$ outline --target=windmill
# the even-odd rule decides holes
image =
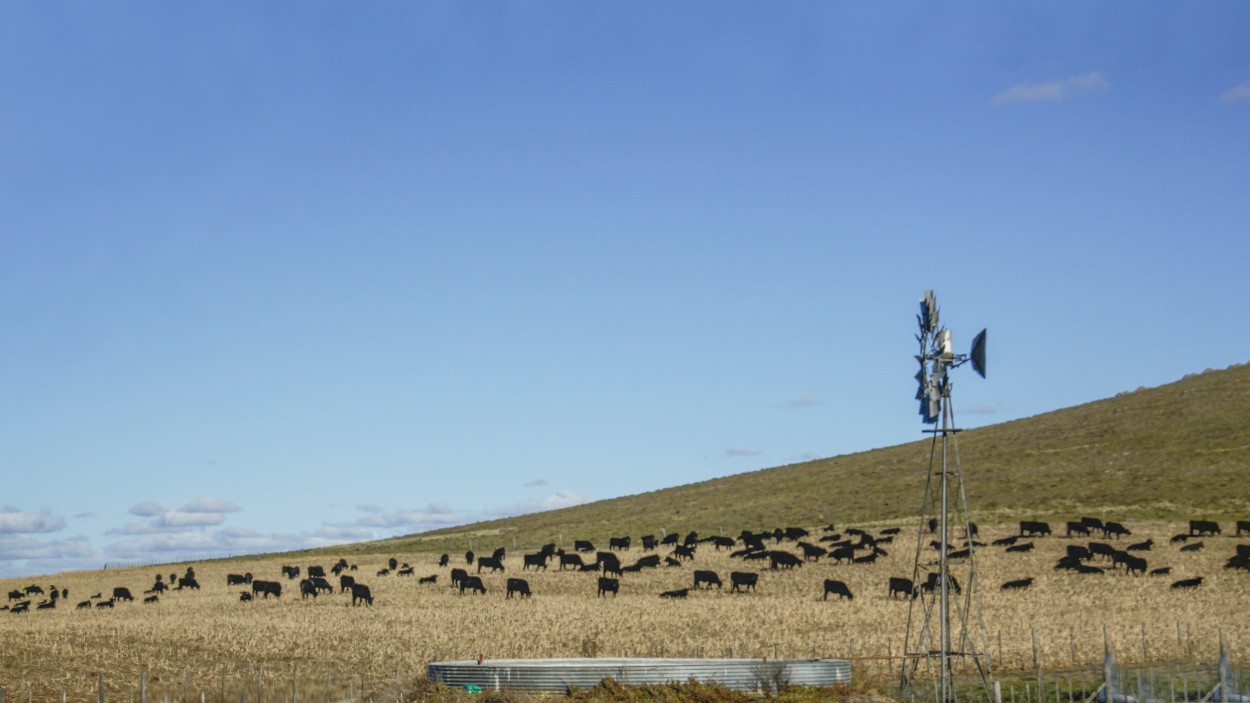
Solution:
[[[941,325],[936,296],[928,289],[920,302],[916,382],[920,414],[933,438],[921,514],[912,579],[915,589],[909,611],[899,692],[906,701],[935,693],[937,703],[953,703],[959,700],[953,678],[975,674],[989,699],[991,677],[986,629],[978,595],[978,584],[975,560],[975,525],[970,520],[956,438],[957,432],[951,400],[951,371],[971,361],[973,370],[984,379],[986,370],[986,329],[975,336],[969,354],[955,353],[952,332]]]

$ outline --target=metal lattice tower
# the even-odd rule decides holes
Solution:
[[[899,692],[905,700],[919,700],[933,695],[938,703],[955,703],[961,699],[954,684],[955,676],[976,676],[989,700],[991,687],[990,661],[976,566],[976,526],[970,519],[959,454],[949,371],[969,361],[983,378],[985,371],[985,330],[975,337],[970,355],[954,354],[949,330],[940,327],[937,304],[932,291],[927,291],[921,305],[919,344],[918,398],[923,421],[931,426],[932,441],[912,577],[913,590],[909,611]]]

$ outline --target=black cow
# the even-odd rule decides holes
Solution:
[[[1091,535],[1091,529],[1088,525],[1081,521],[1068,521],[1066,524],[1066,529],[1065,536],[1070,537],[1077,535],[1087,537]]]
[[[192,576],[184,576],[179,580],[178,585],[175,590],[191,589],[192,590],[200,590],[200,586],[196,578]]]
[[[95,606],[98,609],[104,609],[106,608],[110,609],[114,608],[115,603],[114,599],[99,601]]]
[[[1104,569],[1097,567],[1084,564],[1079,564],[1075,570],[1079,574],[1084,574],[1088,575],[1093,574],[1104,574]]]
[[[1082,516],[1079,521],[1082,524],[1090,531],[1100,531],[1104,530],[1104,525],[1101,519],[1092,517],[1088,517]]]
[[[56,608],[56,599],[51,599],[40,603],[36,606],[36,610],[48,610]],[[158,600],[156,596],[152,596],[144,600],[145,603],[151,602],[155,602]]]
[[[714,571],[706,570],[695,570],[693,573],[693,587],[697,589],[704,584],[709,588],[714,584],[719,590],[723,586],[720,578]]]
[[[240,602],[250,602],[254,600],[252,593],[245,591],[241,591],[239,598]]]
[[[1221,533],[1221,528],[1218,522],[1201,520],[1189,520],[1189,534],[1192,536],[1214,536]]]
[[[354,584],[355,586],[355,578],[351,575],[344,574],[339,576],[339,592],[342,593],[349,591]]]
[[[798,527],[787,527],[784,531],[784,538],[792,541],[796,541],[805,537],[809,536],[808,530]]]
[[[1006,547],[1005,552],[1032,552],[1035,546],[1033,542],[1027,542],[1025,543],[1017,544]]]
[[[599,552],[597,564],[601,571],[605,574],[612,574],[621,575],[622,569],[619,559],[614,553],[608,552]]]
[[[828,553],[829,558],[840,564],[844,562],[853,562],[855,556],[853,547],[848,545],[833,550]]]
[[[803,562],[800,558],[791,553],[783,551],[773,551],[768,553],[768,557],[770,561],[770,569],[774,570],[783,569],[789,569],[802,566]]]
[[[86,600],[78,603],[76,607],[77,610],[89,609],[93,606],[91,600]]]
[[[849,600],[853,600],[853,595],[848,586],[842,581],[831,579],[825,579],[822,600],[826,600],[831,593],[838,596],[839,600],[844,597]]]
[[[466,590],[471,590],[477,593],[486,594],[486,589],[480,577],[476,576],[465,576],[460,582],[459,586],[462,596]]]
[[[491,558],[501,561],[505,558],[506,550],[503,546],[495,549],[492,553]]]
[[[810,561],[819,561],[820,557],[824,556],[828,553],[825,548],[805,542],[799,541],[798,545],[803,553],[803,559]]]
[[[168,585],[163,581],[159,580],[154,583],[152,588],[144,592],[146,596],[146,594],[155,594],[164,593],[168,589]]]
[[[591,552],[596,551],[594,544],[587,540],[574,540],[574,550],[578,552]]]
[[[635,566],[639,568],[658,568],[660,564],[660,555],[648,555],[637,560]]]
[[[384,567],[376,572],[376,576],[380,577],[384,577],[390,575],[390,569]]]
[[[669,546],[676,545],[679,539],[679,535],[675,532],[666,534],[660,541],[661,545]]]
[[[693,560],[695,552],[695,545],[675,545],[672,555],[679,559],[686,560]]]
[[[1172,583],[1170,587],[1172,589],[1178,589],[1185,590],[1198,587],[1203,581],[1203,577],[1201,576],[1179,580]]]
[[[283,576],[289,579],[299,578],[300,573],[300,566],[289,566],[285,565],[281,567]]]
[[[144,598],[143,601],[144,604],[155,604],[159,602],[159,595],[151,595]]]
[[[665,558],[665,567],[681,567],[682,565],[681,561],[670,556]]]
[[[236,585],[242,585],[251,583],[252,579],[252,574],[249,572],[241,575],[237,574],[228,574],[227,579],[227,586]]]
[[[584,565],[582,558],[579,554],[571,553],[563,553],[559,555],[560,563],[560,570],[564,570],[566,566],[568,567],[579,568]]]
[[[43,595],[45,593],[41,586],[35,585],[28,585],[24,590],[26,595],[36,595],[34,594]]]
[[[1250,520],[1237,520],[1235,524],[1236,528],[1236,536],[1239,537],[1244,533],[1242,532],[1250,533]]]
[[[396,572],[397,576],[403,577],[406,576],[411,576],[415,575],[415,567],[410,566],[406,566],[400,569]]]
[[[527,581],[519,578],[508,578],[506,582],[506,598],[511,598],[514,593],[520,596],[529,597],[532,595]]]
[[[26,596],[22,591],[18,590],[12,590],[8,592],[8,597],[10,601],[16,600],[20,600]]]
[[[992,541],[991,544],[995,546],[1007,546],[1015,544],[1021,536],[1018,535],[1012,535],[1001,538]]]
[[[929,593],[935,592],[940,586],[940,573],[932,572],[927,574],[925,582],[919,586],[919,590]],[[951,592],[956,593],[960,593],[961,589],[959,584],[954,575],[948,573],[947,576],[948,587]]]
[[[474,560],[474,554],[472,550],[467,550],[464,555],[464,557],[466,564],[472,564]]]
[[[466,569],[457,568],[453,568],[450,575],[451,585],[454,588],[460,587],[463,582],[468,576]]]
[[[1149,571],[1149,576],[1170,575],[1171,571],[1171,567],[1160,567]]]
[[[686,546],[692,546],[696,544],[699,540],[699,536],[697,531],[691,531],[687,533],[681,543]]]
[[[888,583],[888,598],[894,598],[896,594],[906,597],[914,598],[917,592],[912,580],[910,579],[898,577],[890,577]]]
[[[631,539],[628,535],[624,537],[609,537],[609,550],[629,550],[631,545]]]
[[[598,596],[603,597],[606,593],[611,592],[614,597],[619,593],[619,580],[615,578],[603,577],[598,578]]]
[[[541,553],[529,554],[523,554],[523,570],[527,570],[532,567],[546,571],[548,555],[544,553],[540,552]]]
[[[870,564],[875,563],[879,555],[878,552],[874,551],[866,555],[853,558],[853,564]]]
[[[731,592],[743,592],[746,590],[755,590],[758,579],[758,574],[754,572],[743,572],[735,571],[730,573],[731,585]]]
[[[439,559],[438,566],[443,567],[448,566],[449,562],[449,555],[446,553],[442,553]]]
[[[112,599],[116,601],[126,601],[131,602],[134,600],[128,588],[124,587],[114,587],[113,592]]]
[[[736,543],[734,539],[730,537],[717,535],[709,537],[706,541],[710,541],[714,546],[717,551],[719,551],[723,548],[732,549]]]
[[[653,535],[645,535],[640,538],[644,551],[652,551],[656,549],[658,545],[658,539]]]
[[[373,598],[370,589],[366,584],[356,583],[351,586],[352,602],[352,606],[356,606],[363,601],[366,605],[371,607],[373,603]]]
[[[1001,585],[1000,590],[1016,590],[1027,589],[1032,585],[1034,580],[1031,576],[1027,578],[1025,578],[1008,581]]]
[[[1187,541],[1191,536],[1187,533],[1177,533],[1170,538],[1170,543],[1183,543]]]
[[[318,590],[311,579],[301,579],[299,583],[299,587],[301,599],[305,599],[310,596],[315,599],[319,594]]]
[[[281,597],[282,588],[282,584],[278,582],[259,580],[252,581],[252,590],[253,594],[260,595],[267,599],[271,595],[277,597]]]
[[[438,575],[434,574],[429,576],[421,577],[417,580],[419,584],[433,584],[437,583]]]
[[[490,568],[492,573],[499,571],[505,571],[505,568],[501,560],[494,557],[482,557],[478,559],[478,567],[477,572],[479,575],[484,567]]]
[[[1186,552],[1193,552],[1202,550],[1204,547],[1204,543],[1200,541],[1192,543],[1181,546],[1179,551]]]
[[[1020,536],[1027,536],[1031,537],[1044,536],[1049,536],[1051,533],[1051,527],[1047,522],[1037,521],[1019,521]]]
[[[1066,555],[1079,561],[1088,561],[1093,557],[1088,547],[1077,545],[1066,545]]]
[[[689,589],[683,588],[662,592],[660,595],[661,598],[674,598],[672,599],[685,598],[688,596]]]
[[[319,565],[313,565],[308,567],[306,572],[309,577],[314,577],[325,578],[326,574],[325,569]]]
[[[1092,558],[1093,555],[1106,556],[1104,557],[1112,558],[1117,551],[1115,548],[1108,544],[1100,542],[1088,542],[1088,548]]]
[[[1118,522],[1108,521],[1104,523],[1103,529],[1104,537],[1117,539],[1121,536],[1131,536],[1131,531]]]

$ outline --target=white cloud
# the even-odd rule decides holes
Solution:
[[[12,507],[6,506],[0,510],[0,535],[42,533],[58,532],[66,527],[66,521],[61,517],[52,515],[50,511],[44,510],[37,513],[24,512]]]
[[[178,510],[187,513],[223,513],[238,512],[239,508],[235,503],[223,500],[210,496],[201,496],[192,501]]]
[[[543,487],[549,485],[549,482],[545,479],[540,478],[524,483],[523,486],[527,488],[534,487]]]
[[[487,516],[492,518],[513,516],[559,509],[592,502],[594,498],[565,490],[559,490],[549,495],[491,509],[487,511]]]
[[[154,502],[145,500],[131,507],[128,511],[130,514],[142,517],[152,517],[158,515],[164,511],[164,508]]]
[[[1227,104],[1245,102],[1250,102],[1250,81],[1237,86],[1227,91],[1221,95],[1219,99],[1221,103]]]
[[[92,556],[94,553],[86,537],[80,536],[58,540],[43,540],[21,535],[0,537],[0,560],[81,558]]]
[[[752,457],[761,455],[763,452],[760,450],[748,448],[740,448],[730,448],[725,451],[725,455],[729,457]]]
[[[1105,76],[1099,71],[1094,71],[1082,75],[1059,80],[1040,83],[1022,83],[1012,87],[996,96],[993,102],[1000,104],[1033,103],[1042,102],[1063,102],[1077,95],[1108,90],[1110,85]]]
[[[423,527],[452,524],[466,521],[465,517],[459,514],[446,503],[431,503],[423,508],[408,510],[402,509],[393,511],[371,510],[363,517],[356,519],[353,524],[360,526],[380,528]]]

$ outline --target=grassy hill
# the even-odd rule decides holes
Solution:
[[[983,522],[1003,522],[1026,518],[1059,519],[1104,513],[1114,519],[1250,518],[1250,365],[1192,375],[1179,381],[1033,417],[958,433],[958,445],[972,517]],[[606,543],[607,536],[689,531],[736,533],[742,529],[770,529],[780,526],[907,524],[918,516],[932,443],[928,440],[741,474],[563,509],[336,548],[334,552],[457,551],[470,547],[525,546],[583,538]]]

